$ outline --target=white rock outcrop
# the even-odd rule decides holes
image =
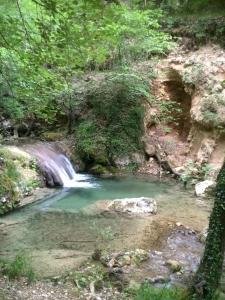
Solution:
[[[107,206],[109,210],[113,210],[117,212],[132,214],[134,215],[147,214],[147,215],[156,214],[157,210],[157,205],[155,200],[151,198],[143,197],[139,197],[141,198],[134,198],[116,199],[110,202],[111,203]]]
[[[207,191],[215,185],[215,182],[211,180],[207,180],[200,182],[195,185],[195,192],[196,196],[200,197],[204,197],[205,196]]]

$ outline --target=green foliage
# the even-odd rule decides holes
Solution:
[[[177,124],[177,120],[179,119],[180,115],[182,112],[182,110],[179,103],[175,101],[171,101],[166,100],[168,101],[160,101],[159,106],[160,112],[159,117],[161,121],[161,122],[168,123],[175,123],[176,126]]]
[[[161,3],[161,7],[173,13],[190,14],[196,14],[201,13],[204,9],[204,14],[209,13],[220,12],[221,14],[221,10],[224,10],[225,6],[224,1],[222,0],[164,0],[160,1],[157,1]]]
[[[170,133],[172,129],[173,126],[177,126],[179,125],[179,121],[182,120],[182,109],[180,105],[181,104],[176,101],[170,100],[163,100],[161,99],[159,100],[154,97],[151,97],[150,100],[149,104],[155,108],[156,108],[157,113],[156,114],[152,116],[152,119],[155,124],[160,124],[166,133]]]
[[[85,91],[86,110],[88,110],[86,116],[81,119],[75,133],[76,135],[77,149],[81,157],[88,162],[94,161],[103,165],[110,165],[115,157],[126,155],[141,149],[141,145],[140,138],[142,134],[143,126],[143,101],[148,95],[148,85],[141,77],[136,74],[120,73],[113,73],[97,81],[88,82]]]
[[[189,160],[186,165],[185,167],[185,171],[180,178],[183,183],[187,184],[189,183],[194,184],[198,181],[210,179],[210,174],[213,169],[212,165],[208,164],[209,163],[204,163],[200,165],[195,163],[193,160]]]
[[[28,180],[26,183],[26,189],[29,189],[27,190],[31,189],[32,190],[37,188],[40,187],[40,183],[39,180],[31,179],[33,180]]]
[[[20,175],[16,168],[16,167],[10,156],[11,155],[8,155],[6,151],[1,149],[0,152],[0,157],[1,161],[0,166],[0,198],[5,199],[5,201],[0,203],[0,215],[9,210],[13,209],[18,203],[18,194],[17,183],[18,183],[20,179]],[[10,201],[6,200],[10,199]]]
[[[31,263],[29,257],[28,257],[24,255],[18,255],[11,261],[5,261],[1,260],[0,263],[0,272],[4,275],[8,277],[10,279],[18,279],[22,277],[24,277],[29,281],[27,282],[31,282],[34,280],[35,276],[35,275],[30,264]]]
[[[21,155],[14,154],[6,148],[1,148],[0,151],[0,215],[8,212],[16,208],[19,204],[22,196],[26,196],[30,194],[32,190],[33,190],[41,185],[41,183],[38,178],[36,178],[37,169],[36,160],[31,160]],[[23,175],[22,168],[28,170],[30,169],[34,171],[32,176]]]
[[[204,118],[203,121],[205,125],[211,128],[216,128],[220,130],[224,130],[225,125],[222,111],[223,112],[225,108],[225,104],[224,97],[220,94],[222,93],[214,93],[202,99],[202,106],[201,110]]]
[[[156,288],[147,284],[145,284],[141,286],[141,287],[137,292],[136,296],[134,296],[134,300],[186,300],[184,299],[188,300],[185,296],[184,291],[174,288]]]
[[[13,119],[15,123],[20,123],[24,120],[29,121],[39,120],[43,123],[54,124],[56,120],[66,113],[64,109],[56,104],[56,100],[64,95],[69,106],[66,103],[67,113],[70,108],[71,95],[73,91],[72,82],[74,76],[89,69],[107,68],[132,60],[147,58],[152,55],[166,53],[172,45],[170,36],[160,31],[159,20],[163,13],[159,10],[151,10],[141,11],[136,8],[131,8],[124,4],[119,5],[98,0],[94,1],[81,0],[77,1],[68,0],[48,1],[23,0],[21,1],[1,1],[0,24],[1,39],[0,56],[0,108],[4,117]]]

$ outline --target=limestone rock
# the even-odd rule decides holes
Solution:
[[[166,263],[166,264],[173,273],[179,272],[180,271],[182,267],[181,265],[178,261],[174,260],[168,260]]]
[[[145,148],[145,150],[146,154],[150,156],[154,156],[156,153],[156,147],[154,145],[146,143]]]
[[[101,263],[105,266],[109,267],[111,269],[120,269],[126,266],[134,265],[138,265],[143,262],[148,260],[149,258],[149,254],[146,250],[142,249],[134,249],[136,250],[131,251],[116,253],[112,254],[108,256],[102,256],[100,259]]]
[[[114,161],[114,162],[116,166],[116,167],[120,168],[124,168],[130,164],[131,163],[131,159],[127,156],[123,156],[125,157],[117,157]]]
[[[126,213],[134,215],[147,214],[156,214],[157,210],[157,205],[155,200],[151,198],[143,197],[139,197],[141,198],[134,198],[116,199],[110,202],[111,203],[107,206],[109,210],[113,210],[117,212]]]
[[[170,278],[169,277],[159,276],[161,275],[157,276],[153,278],[148,278],[147,281],[151,284],[164,284],[169,282],[170,280]]]
[[[214,150],[215,146],[216,145],[215,140],[207,138],[202,141],[202,142],[199,150],[197,154],[197,162],[201,164],[206,163],[207,163]]]
[[[137,262],[143,262],[147,260],[148,260],[149,256],[149,253],[145,250],[141,249],[137,249],[131,253],[136,261]]]
[[[166,154],[166,161],[174,168],[187,165],[188,161],[192,160],[200,166],[204,164],[210,164],[212,168],[218,170],[223,166],[225,155],[225,143],[223,135],[225,124],[224,120],[225,110],[225,85],[223,84],[225,71],[225,50],[216,45],[208,45],[192,51],[188,51],[188,53],[181,51],[179,57],[177,57],[177,49],[164,59],[157,64],[157,76],[152,83],[152,89],[155,99],[155,103],[151,105],[146,105],[146,109],[144,123],[145,134],[143,139],[146,154],[150,156],[154,155],[154,146],[156,146],[157,154],[160,147]],[[165,120],[165,125],[155,122],[160,114],[160,104],[167,100],[177,102],[180,106],[179,118],[174,114],[173,118],[177,120],[177,126],[170,126],[170,120]],[[151,165],[147,165],[147,168],[151,169]],[[212,178],[217,178],[215,173]]]
[[[215,182],[211,180],[207,180],[200,182],[195,185],[195,190],[196,196],[200,197],[204,197],[205,196],[207,191],[215,185]]]

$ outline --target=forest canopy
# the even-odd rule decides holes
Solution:
[[[55,100],[63,93],[70,92],[73,88],[72,84],[74,76],[78,76],[88,70],[95,70],[114,67],[119,64],[127,64],[131,61],[150,57],[156,54],[164,54],[171,48],[171,39],[169,35],[160,31],[160,20],[162,16],[162,11],[158,9],[142,10],[138,8],[131,8],[126,4],[118,4],[113,1],[104,2],[99,0],[91,1],[80,0],[76,1],[52,0],[18,0],[16,1],[1,1],[0,24],[0,101],[1,115],[5,118],[13,119],[15,123],[37,119],[48,124],[54,123],[56,116],[61,113],[60,107],[56,105]]]

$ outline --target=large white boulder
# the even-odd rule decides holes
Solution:
[[[205,196],[207,191],[215,185],[215,182],[211,180],[207,180],[200,182],[195,185],[195,190],[196,196],[200,197],[204,197]]]
[[[157,205],[155,200],[151,198],[143,197],[139,197],[141,198],[132,198],[116,199],[111,202],[108,206],[108,210],[113,210],[117,212],[126,213],[135,215],[144,214],[156,214],[157,210]]]

